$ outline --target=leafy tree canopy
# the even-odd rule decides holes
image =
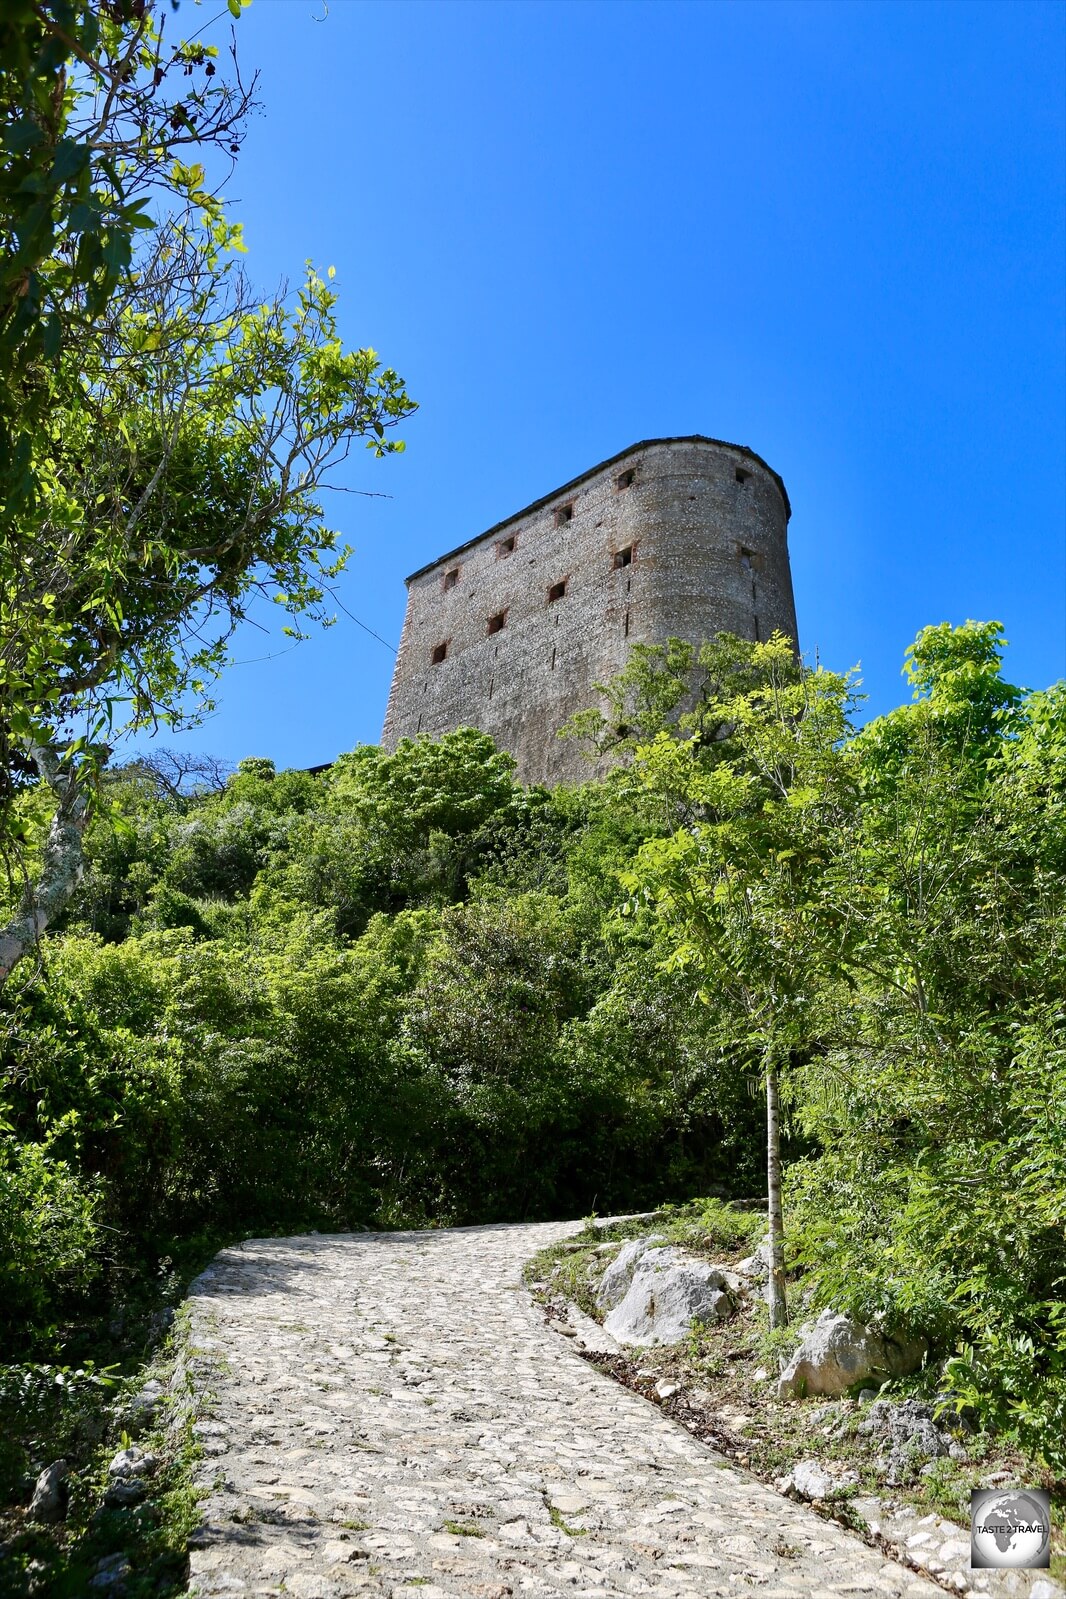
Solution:
[[[309,267],[298,291],[262,300],[240,268],[240,235],[207,175],[206,157],[236,154],[254,86],[241,82],[234,53],[224,75],[215,43],[167,39],[163,10],[142,0],[52,0],[9,11],[1,88],[13,161],[0,188],[0,233],[10,247],[0,285],[0,344],[10,363],[0,394],[5,535],[0,551],[0,842],[21,907],[0,936],[0,975],[9,971],[67,899],[80,872],[80,842],[111,747],[127,732],[193,723],[205,712],[234,631],[264,597],[280,604],[297,636],[303,617],[329,622],[329,588],[348,554],[320,504],[332,473],[359,437],[379,456],[403,447],[389,432],[414,409],[400,378],[369,349],[346,351],[338,335],[332,278]],[[30,876],[15,792],[36,779],[52,788],[55,821],[35,878]]]

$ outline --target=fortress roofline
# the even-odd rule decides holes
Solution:
[[[602,472],[637,452],[659,445],[686,444],[706,444],[736,451],[752,459],[767,471],[779,489],[784,503],[787,521],[791,515],[791,506],[782,477],[754,450],[731,442],[700,435],[681,436],[647,439],[634,444],[601,462],[523,508],[419,568],[404,580],[408,584],[522,518],[538,510]]]

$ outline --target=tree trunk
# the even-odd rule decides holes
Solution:
[[[775,1049],[768,1045],[765,1057],[767,1139],[767,1179],[770,1256],[768,1289],[769,1321],[771,1329],[785,1327],[788,1321],[784,1271],[784,1242],[780,1140],[780,1077]]]
[[[83,837],[89,814],[92,785],[85,771],[73,765],[64,766],[55,750],[34,746],[31,752],[40,773],[56,797],[57,805],[42,853],[41,869],[37,882],[26,885],[20,910],[0,931],[0,988],[6,981],[16,964],[35,947],[40,937],[71,900],[80,880],[84,866]]]

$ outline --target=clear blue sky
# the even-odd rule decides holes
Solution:
[[[1066,506],[1064,492],[1064,5],[1040,1],[691,3],[687,0],[431,0],[256,0],[237,28],[242,66],[260,70],[262,103],[233,183],[256,280],[298,277],[305,258],[336,267],[345,339],[373,346],[403,374],[422,409],[406,428],[407,454],[379,464],[359,451],[342,481],[391,498],[333,497],[333,516],[356,550],[339,592],[347,608],[394,645],[403,622],[404,575],[626,445],[645,437],[699,432],[750,445],[784,476],[793,505],[790,539],[802,648],[836,668],[861,664],[873,711],[903,699],[902,651],[924,623],[1000,618],[1008,629],[1011,680],[1041,687],[1066,672]],[[391,653],[342,615],[334,630],[287,654],[227,672],[216,718],[175,743],[229,758],[267,754],[281,765],[313,764],[379,735],[393,662]],[[258,657],[286,643],[251,633],[237,654]]]

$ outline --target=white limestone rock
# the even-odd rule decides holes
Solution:
[[[937,1425],[930,1407],[912,1399],[897,1403],[884,1399],[878,1399],[868,1406],[865,1418],[859,1426],[859,1433],[880,1439],[890,1450],[882,1464],[888,1485],[896,1486],[910,1481],[918,1467],[952,1453],[955,1448],[951,1435]]]
[[[165,1398],[165,1391],[162,1383],[157,1379],[151,1379],[135,1394],[130,1397],[118,1413],[118,1419],[124,1431],[131,1437],[136,1437],[148,1430],[157,1423]]]
[[[157,1461],[153,1454],[134,1444],[114,1455],[108,1467],[108,1475],[110,1479],[125,1480],[139,1478],[149,1475],[154,1471]]]
[[[809,1459],[798,1462],[789,1475],[791,1488],[798,1497],[812,1501],[823,1501],[833,1493],[834,1485],[832,1477],[817,1460]]]
[[[148,1489],[148,1480],[157,1463],[154,1455],[136,1445],[132,1445],[115,1455],[108,1467],[108,1484],[104,1496],[104,1503],[113,1508],[130,1506],[137,1503],[146,1496]]]
[[[629,1290],[638,1261],[648,1249],[661,1242],[663,1234],[652,1234],[626,1241],[605,1272],[596,1295],[597,1305],[603,1313],[612,1310],[621,1303]]]
[[[606,1318],[603,1327],[621,1344],[646,1346],[678,1343],[686,1337],[694,1320],[711,1321],[727,1319],[733,1312],[734,1306],[720,1268],[695,1261],[681,1260],[673,1248],[649,1248],[636,1262],[628,1291]]]
[[[801,1329],[802,1340],[778,1379],[777,1392],[781,1398],[821,1395],[836,1397],[846,1392],[853,1384],[872,1377],[881,1379],[903,1376],[918,1369],[927,1346],[919,1340],[891,1339],[876,1329],[864,1326],[828,1308],[813,1322]]]
[[[765,1284],[769,1279],[771,1249],[769,1235],[760,1244],[752,1255],[740,1261],[732,1268],[735,1273],[752,1285]]]
[[[94,1574],[89,1580],[88,1585],[90,1589],[103,1593],[124,1591],[126,1580],[131,1571],[130,1560],[122,1553],[103,1558],[98,1564]]]
[[[816,1459],[810,1458],[797,1463],[787,1475],[775,1483],[779,1491],[791,1497],[814,1502],[822,1502],[857,1484],[859,1479],[855,1472],[847,1471],[835,1477]]]
[[[29,1516],[38,1521],[57,1521],[63,1518],[66,1506],[66,1481],[68,1474],[68,1466],[66,1460],[59,1460],[46,1467],[37,1478],[29,1509]]]

